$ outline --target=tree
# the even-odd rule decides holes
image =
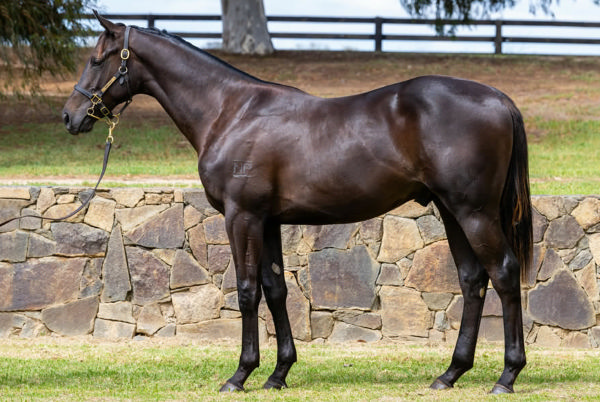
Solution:
[[[76,67],[77,46],[84,36],[89,35],[89,31],[81,22],[82,15],[87,8],[92,5],[93,0],[0,0],[0,67],[6,75],[4,90],[20,92],[34,92],[39,86],[39,80],[43,73],[48,72],[56,76],[68,71],[74,71]]]
[[[223,49],[229,53],[266,55],[274,52],[273,46],[271,40],[267,27],[267,21],[264,9],[263,0],[221,0],[223,31]]]

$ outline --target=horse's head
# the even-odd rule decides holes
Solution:
[[[128,70],[132,63],[133,54],[129,52],[128,46],[129,38],[129,30],[123,24],[114,24],[94,11],[96,17],[105,30],[101,35],[75,89],[66,102],[63,112],[63,120],[68,131],[75,135],[81,132],[87,132],[91,130],[96,120],[108,118],[110,120],[115,118],[112,111],[119,103],[130,102],[133,89]]]

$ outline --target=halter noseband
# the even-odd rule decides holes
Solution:
[[[88,98],[93,105],[87,109],[87,115],[98,120],[106,119],[109,125],[114,124],[115,120],[118,122],[119,116],[132,101],[132,97],[129,85],[127,62],[130,56],[130,52],[128,46],[131,26],[127,26],[125,32],[123,49],[122,49],[120,54],[121,60],[121,64],[114,76],[97,92],[90,92],[76,84],[74,89]],[[129,98],[121,108],[118,113],[114,114],[111,111],[104,103],[102,98],[104,94],[117,80],[120,85],[126,84]],[[99,116],[94,113],[96,108],[98,106],[102,116]]]

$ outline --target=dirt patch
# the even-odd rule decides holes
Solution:
[[[328,97],[343,96],[366,91],[382,86],[422,75],[439,74],[455,76],[474,80],[494,86],[511,96],[524,113],[526,120],[536,117],[558,119],[596,119],[600,114],[600,74],[597,57],[454,55],[353,52],[283,51],[267,57],[229,55],[214,50],[214,54],[238,68],[262,79],[297,87],[315,95]],[[44,77],[41,87],[46,98],[42,100],[5,100],[0,102],[0,120],[5,124],[16,125],[29,122],[61,122],[61,108],[79,77],[79,72],[62,78]],[[153,120],[158,124],[163,124],[169,119],[156,102],[148,97],[136,96],[133,104],[127,111],[127,119]],[[80,63],[82,69],[86,59],[82,55]]]

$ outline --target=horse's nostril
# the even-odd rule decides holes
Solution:
[[[68,113],[67,112],[63,112],[63,121],[65,125],[68,125],[70,121],[70,118]]]

